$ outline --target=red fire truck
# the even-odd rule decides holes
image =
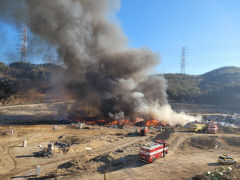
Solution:
[[[139,134],[141,135],[139,136],[146,136],[148,133],[148,127],[142,127],[140,130]]]
[[[208,129],[208,133],[212,134],[216,134],[218,130],[218,126],[215,124],[209,124]]]
[[[156,140],[158,141],[150,142],[140,148],[139,155],[139,159],[143,161],[148,162],[150,163],[155,161],[157,159],[165,156],[168,152],[168,143],[166,141],[162,140]]]

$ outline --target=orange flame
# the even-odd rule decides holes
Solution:
[[[130,124],[130,121],[128,120],[116,120],[112,121],[102,120],[98,120],[88,121],[80,120],[76,120],[76,122],[80,122],[90,125],[114,125],[121,126],[125,126]]]
[[[115,125],[124,126],[129,125],[129,120],[116,120],[112,121],[106,124],[109,125]]]
[[[147,125],[145,126],[167,126],[167,123],[163,121],[153,120],[147,120],[145,124]]]
[[[80,122],[90,125],[108,125],[125,126],[133,125],[137,122],[141,122],[147,126],[167,126],[167,123],[163,121],[153,120],[149,120],[145,121],[141,118],[136,118],[136,121],[134,122],[132,122],[128,120],[122,119],[124,120],[116,120],[110,121],[101,119],[99,120],[94,120],[90,121],[80,120],[81,119],[76,120],[76,122]]]

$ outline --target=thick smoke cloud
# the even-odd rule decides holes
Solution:
[[[2,20],[6,22],[6,23],[13,24],[17,26],[20,26],[26,19],[26,4],[22,1],[24,0],[1,0],[0,3],[0,20]]]
[[[167,84],[165,78],[158,76],[154,76],[147,78],[146,74],[152,68],[160,63],[159,56],[148,49],[132,49],[128,48],[126,36],[123,34],[119,26],[109,21],[107,17],[109,10],[109,1],[116,8],[121,2],[116,0],[111,1],[107,0],[8,0],[0,0],[0,18],[10,23],[17,24],[24,22],[30,28],[32,33],[38,36],[50,45],[56,47],[59,58],[64,62],[67,73],[61,81],[65,86],[77,99],[76,107],[86,104],[97,109],[102,117],[108,117],[119,113],[127,118],[133,119],[140,115],[144,115],[148,118],[165,119],[161,114],[151,112],[152,107],[159,110],[163,106],[167,104],[167,97],[166,92]],[[166,119],[173,122],[169,113],[170,118]]]

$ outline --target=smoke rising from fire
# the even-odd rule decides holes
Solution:
[[[147,73],[154,67],[160,63],[159,55],[145,48],[139,49],[129,48],[127,44],[127,38],[123,33],[118,25],[109,21],[107,17],[109,10],[109,3],[120,4],[120,1],[116,0],[108,1],[110,0],[0,0],[0,18],[9,23],[16,24],[25,23],[30,28],[32,33],[38,36],[49,44],[55,47],[58,53],[59,59],[63,61],[67,72],[62,80],[62,84],[74,95],[77,101],[74,105],[76,107],[86,104],[99,110],[100,116],[105,117],[114,116],[114,114],[124,116],[131,119],[141,116],[167,121],[171,124],[184,123],[194,120],[183,114],[178,114],[172,111],[171,107],[167,105],[167,94],[166,96],[167,83],[163,76],[153,76],[147,77]]]

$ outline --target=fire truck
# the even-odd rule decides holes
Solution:
[[[208,127],[204,124],[198,123],[192,123],[191,125],[190,123],[189,130],[192,132],[206,132],[207,128]]]
[[[148,132],[148,127],[142,127],[139,132],[140,136],[146,136]]]
[[[165,156],[168,152],[168,143],[166,141],[162,140],[158,140],[156,141],[150,142],[144,145],[140,148],[139,154],[139,158],[140,160],[148,163],[152,163],[153,162],[157,159],[165,157]]]
[[[212,134],[216,134],[218,130],[218,126],[215,124],[209,124],[208,127],[208,133]]]

